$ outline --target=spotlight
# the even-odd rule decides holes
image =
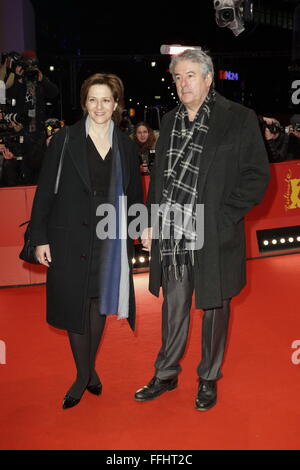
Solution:
[[[160,50],[160,52],[163,56],[164,54],[171,55],[177,55],[183,52],[188,49],[194,50],[197,49],[203,50],[198,46],[192,46],[172,45],[161,45]]]
[[[264,253],[271,252],[289,251],[294,250],[299,250],[300,234],[300,225],[296,226],[277,227],[270,229],[259,230],[256,232],[259,251]]]
[[[132,260],[132,268],[134,273],[145,272],[149,271],[149,254],[144,252],[142,244],[139,243],[135,243],[134,248],[134,252]]]

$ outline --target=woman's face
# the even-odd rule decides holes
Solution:
[[[136,136],[139,142],[141,143],[145,143],[148,139],[149,135],[149,131],[148,131],[147,127],[143,126],[139,126],[136,131]]]
[[[117,101],[116,103],[114,99],[111,90],[107,85],[97,84],[91,86],[88,92],[86,103],[86,108],[89,115],[92,120],[95,124],[101,125],[105,124],[111,120],[113,113],[117,106]]]

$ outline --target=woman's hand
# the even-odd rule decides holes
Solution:
[[[52,260],[51,257],[50,248],[49,244],[45,245],[40,245],[36,246],[35,250],[35,254],[40,264],[44,265],[48,267],[49,267]]]

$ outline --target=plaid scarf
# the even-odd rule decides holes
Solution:
[[[174,125],[170,135],[170,144],[166,156],[167,166],[164,172],[164,187],[158,215],[159,224],[160,252],[164,274],[168,278],[169,272],[174,269],[175,279],[182,278],[184,267],[189,261],[194,265],[194,251],[197,238],[196,221],[197,186],[201,156],[209,128],[209,119],[215,99],[215,91],[211,90],[198,111],[193,122],[189,123],[187,110],[182,103],[175,116]]]

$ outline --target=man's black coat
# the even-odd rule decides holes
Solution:
[[[86,140],[85,117],[74,125],[69,127],[69,140],[65,154],[59,187],[58,194],[54,196],[54,189],[58,165],[65,134],[64,130],[59,131],[52,140],[47,152],[41,172],[33,205],[31,220],[32,238],[32,244],[37,245],[50,244],[52,263],[47,272],[47,320],[52,326],[80,333],[84,332],[85,317],[88,306],[87,294],[89,269],[91,258],[94,221],[92,191],[86,155]],[[122,163],[124,193],[127,197],[128,208],[133,203],[143,203],[142,189],[137,150],[134,144],[129,137],[117,129],[117,135]],[[135,305],[132,275],[130,274],[129,324],[134,328],[135,320]],[[133,240],[127,239],[128,259],[131,260],[133,253]]]
[[[223,299],[230,298],[238,294],[246,283],[244,217],[247,212],[262,199],[269,177],[268,160],[262,136],[255,113],[250,109],[228,100],[217,93],[216,101],[210,118],[208,134],[201,158],[198,186],[198,204],[204,204],[204,244],[202,249],[196,251],[195,262],[195,291],[196,307],[204,309],[220,307]],[[149,211],[152,203],[160,204],[163,186],[163,172],[165,167],[170,135],[177,107],[163,117],[160,134],[156,147],[156,158],[152,172],[147,204]],[[161,270],[158,239],[154,239],[152,243],[149,287],[151,292],[158,297],[161,284]]]

